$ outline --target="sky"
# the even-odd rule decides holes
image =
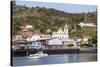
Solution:
[[[92,12],[96,11],[97,7],[96,5],[84,5],[74,4],[60,3],[56,3],[42,2],[28,1],[16,1],[16,4],[19,5],[26,5],[28,7],[36,7],[36,6],[50,8],[54,8],[58,10],[65,11],[63,12],[76,13],[80,13],[85,12],[83,13]]]

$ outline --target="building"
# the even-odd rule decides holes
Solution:
[[[47,37],[42,37],[42,39],[40,35],[33,35],[31,39],[27,40],[28,42],[32,42],[32,44],[30,46],[31,48],[36,47],[42,47],[44,49],[58,49],[63,47],[63,41],[61,39],[55,38],[47,38],[49,37],[45,38]],[[46,36],[46,35],[45,34],[45,36]]]
[[[65,46],[67,49],[68,45],[74,45],[71,47],[77,47],[77,45],[76,40],[72,39],[68,39],[65,43],[64,47]]]
[[[12,39],[12,46],[15,46],[16,41],[18,40],[22,40],[24,38],[20,35],[15,35],[17,36],[13,36]]]
[[[25,38],[30,37],[32,36],[34,31],[33,26],[29,25],[24,25],[26,26],[21,26],[20,29],[22,29],[18,32]]]
[[[63,40],[61,41],[66,41],[67,40],[69,35],[68,34],[68,26],[66,25],[65,24],[64,28],[60,28],[57,32],[53,32],[52,37],[53,38],[57,38]]]
[[[23,49],[27,49],[28,48],[28,44],[26,40],[17,40],[15,44],[17,44],[12,46],[13,50]]]
[[[52,49],[62,49],[63,47],[63,43],[61,39],[54,38],[49,40],[48,41],[48,46],[45,48]]]
[[[27,41],[35,41],[40,39],[40,35],[39,34],[36,34],[32,35],[32,36],[27,38]]]
[[[29,49],[38,49],[43,48],[43,46],[41,42],[42,41],[36,40],[38,41],[31,41],[31,44],[29,45]]]
[[[12,37],[12,41],[21,40],[22,40],[22,36],[21,35],[17,35]]]
[[[91,27],[95,27],[97,26],[93,23],[87,23],[81,22],[78,24],[82,27],[87,27],[85,26]]]

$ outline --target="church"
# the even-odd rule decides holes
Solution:
[[[53,32],[52,37],[53,38],[61,39],[63,41],[67,41],[69,36],[68,33],[68,26],[69,25],[65,24],[64,28],[60,28],[57,32]]]

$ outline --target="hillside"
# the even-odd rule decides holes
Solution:
[[[37,7],[39,6],[30,8],[29,7],[16,5],[17,4],[12,4],[11,8],[12,6],[12,35],[20,34],[17,32],[20,31],[20,26],[22,26],[28,24],[33,26],[35,30],[36,29],[40,30],[41,33],[50,34],[52,34],[53,31],[57,31],[60,27],[63,28],[65,24],[68,24],[69,26],[69,28],[74,29],[75,25],[79,24],[79,22],[83,22],[85,19],[84,15],[89,15],[93,16],[91,17],[92,19],[90,20],[94,21],[92,22],[96,24],[96,12],[90,13],[69,13],[57,10],[53,8]],[[81,28],[81,30],[77,30],[76,33],[75,31],[73,35],[73,33],[70,32],[71,36],[76,36],[75,34],[80,34],[78,32],[82,30]],[[81,34],[83,34],[87,32],[87,30],[86,32],[82,32]],[[85,30],[89,29],[88,30],[92,29],[90,28],[88,28],[86,29]],[[52,30],[49,32],[47,32],[47,30]],[[94,32],[95,34],[96,28],[95,31],[90,31],[93,32]]]

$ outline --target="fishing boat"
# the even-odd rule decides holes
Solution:
[[[34,41],[32,41],[32,45],[28,46],[28,49],[37,49],[38,52],[34,54],[29,54],[28,50],[27,52],[27,57],[30,58],[39,58],[48,56],[48,54],[44,53],[43,52],[43,46],[42,46],[40,41],[38,40]]]
[[[31,54],[27,57],[30,58],[40,58],[48,56],[48,54],[41,52],[39,52],[35,54]]]

